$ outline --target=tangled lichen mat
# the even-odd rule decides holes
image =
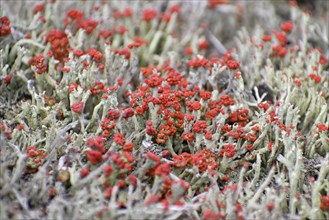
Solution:
[[[20,1],[2,0],[0,10],[0,219],[184,219],[207,220],[230,219],[329,219],[329,2],[324,0],[311,1],[263,0],[191,0],[187,1],[67,0]]]

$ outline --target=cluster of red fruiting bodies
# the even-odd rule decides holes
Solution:
[[[105,198],[110,199],[114,185],[122,189],[131,184],[136,187],[138,178],[133,171],[136,164],[135,157],[137,147],[133,140],[126,140],[128,134],[116,127],[119,121],[128,122],[133,117],[145,120],[155,108],[159,121],[144,120],[145,132],[153,142],[159,144],[163,150],[159,155],[149,151],[144,157],[145,163],[145,178],[162,177],[162,183],[161,192],[148,198],[144,204],[148,205],[159,201],[168,206],[170,201],[176,205],[181,205],[183,201],[179,198],[169,201],[173,196],[173,185],[178,184],[186,193],[189,188],[188,180],[172,180],[168,176],[173,169],[186,169],[196,167],[200,174],[208,171],[210,175],[214,174],[219,166],[222,158],[234,158],[236,151],[236,142],[243,141],[247,144],[243,147],[248,153],[253,154],[254,144],[261,132],[258,124],[254,124],[250,130],[244,129],[253,113],[247,108],[242,107],[236,108],[234,98],[227,94],[222,94],[217,97],[213,97],[211,92],[190,83],[182,73],[167,64],[158,67],[150,66],[141,68],[141,77],[143,81],[135,90],[126,94],[129,101],[129,107],[120,107],[116,109],[108,109],[106,116],[99,125],[102,131],[101,135],[88,138],[85,143],[87,149],[85,157],[88,162],[87,166],[81,169],[80,177],[85,178],[97,167],[104,163],[103,174],[105,180],[103,184]],[[49,44],[50,48],[46,56],[41,54],[31,58],[29,65],[34,67],[37,74],[47,74],[48,67],[47,60],[53,57],[59,61],[58,70],[65,74],[70,74],[70,69],[64,66],[72,50],[74,59],[78,60],[83,55],[90,55],[90,62],[95,62],[101,71],[104,67],[104,57],[101,51],[91,48],[85,51],[78,49],[73,51],[69,44],[68,35],[62,30],[53,29],[48,32],[44,41]],[[74,9],[67,12],[64,24],[75,32],[82,28],[88,36],[98,31],[97,39],[106,40],[109,45],[111,37],[116,34],[123,34],[130,30],[122,26],[117,26],[112,29],[97,29],[100,21],[86,18],[82,11]],[[219,152],[215,153],[204,144],[199,152],[185,152],[177,153],[169,152],[166,148],[166,144],[173,139],[182,146],[195,143],[198,135],[204,139],[203,143],[220,140],[214,140],[213,136],[217,131],[219,124],[215,118],[220,115],[227,115],[226,120],[220,131],[220,137],[223,142]],[[287,41],[287,35],[293,31],[294,25],[290,20],[281,24],[281,32],[273,31],[272,35],[264,35],[261,44],[256,46],[264,47],[271,44],[273,58],[284,58],[289,52]],[[226,66],[227,74],[236,74],[240,67],[239,62],[233,59],[232,51],[228,51],[222,58],[203,58],[197,57],[189,59],[184,66],[191,69],[205,68],[211,73],[213,65]],[[286,127],[278,118],[276,114],[276,108],[281,103],[261,102],[258,106],[258,110],[269,115],[266,122],[277,126],[289,136],[291,131],[294,127]],[[180,12],[179,5],[173,5],[168,12],[159,15],[159,11],[152,9],[145,9],[142,14],[142,20],[148,22],[158,18],[169,22],[171,14]],[[27,168],[30,173],[36,172],[46,154],[32,145],[26,150],[29,161],[33,161],[33,165],[28,164]],[[123,82],[119,80],[116,86],[107,86],[101,81],[95,82],[89,89],[92,96],[108,97],[109,91],[116,91]],[[149,44],[139,36],[135,36],[133,42],[120,49],[112,49],[112,52],[129,60],[132,53],[131,49]],[[10,35],[10,20],[6,17],[1,17],[0,37]],[[115,19],[119,19],[132,16],[132,11],[129,7],[121,11],[115,11],[113,15]],[[71,103],[70,109],[77,114],[82,114],[85,104],[82,102]],[[69,94],[79,88],[79,83],[71,82],[67,85]],[[204,218],[225,217],[218,214],[214,214],[209,210],[204,210]],[[309,77],[314,83],[321,83],[321,76],[310,72]],[[328,196],[322,196],[321,209],[328,210]],[[213,8],[220,3],[225,5],[226,1],[209,1],[209,8]],[[319,123],[317,132],[328,132],[328,126]],[[207,49],[210,44],[206,41],[200,41],[199,49]],[[34,9],[34,13],[42,13],[44,9],[43,5],[39,5]],[[300,77],[295,76],[295,83],[297,87],[302,85]],[[109,150],[108,143],[115,143],[117,151]],[[327,62],[326,58],[322,55],[318,63],[323,65]],[[90,65],[89,61],[83,60],[84,69],[88,69]],[[184,52],[191,56],[193,52],[187,46]],[[225,182],[229,180],[229,175],[223,175],[221,181]],[[237,204],[236,209],[238,213],[242,210],[241,204]],[[202,186],[197,192],[207,190],[207,186]],[[268,142],[268,149],[272,150],[272,142]],[[10,84],[10,77],[3,82]],[[213,88],[220,92],[224,88]],[[169,162],[163,162],[162,158],[166,158]],[[124,201],[118,205],[125,206]],[[302,135],[299,132],[295,138]]]
[[[0,18],[0,37],[7,36],[11,34],[10,20],[9,20],[7,16],[4,16]]]
[[[47,155],[43,150],[41,150],[34,146],[31,146],[26,149],[27,158],[26,173],[33,173],[37,172],[39,167],[42,165],[44,157],[45,159]]]

